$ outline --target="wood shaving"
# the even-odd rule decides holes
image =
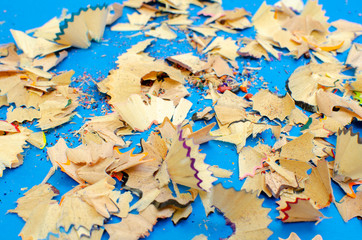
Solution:
[[[313,206],[309,199],[295,198],[297,199],[293,202],[286,202],[287,206],[287,207],[281,210],[281,216],[278,217],[281,218],[283,222],[296,222],[313,221],[318,222],[322,220],[325,216]]]
[[[359,158],[361,149],[358,145],[362,143],[358,133],[354,133],[352,128],[348,129],[339,130],[337,140],[336,153],[334,167],[334,174],[342,176],[342,180],[346,180],[351,179],[356,180],[362,178],[360,163]]]
[[[267,215],[270,209],[261,208],[262,200],[257,198],[255,194],[242,191],[238,192],[233,189],[224,189],[220,183],[213,188],[212,194],[212,203],[218,210],[224,214],[224,217],[228,219],[231,223],[235,224],[235,228],[233,229],[233,233],[228,239],[266,239],[273,233],[267,227],[271,221]],[[233,210],[235,206],[238,206],[238,211]],[[254,224],[254,222],[258,222],[258,227]]]
[[[255,95],[254,95],[252,99],[253,103],[253,110],[254,110],[258,111],[261,115],[266,116],[271,120],[276,119],[276,118],[282,121],[289,115],[291,114],[291,112],[295,107],[293,99],[291,98],[289,94],[283,97],[279,97],[271,93],[270,91],[266,90],[261,90]]]
[[[348,196],[347,195],[342,198],[339,203],[336,203],[337,208],[342,217],[345,222],[347,222],[351,219],[358,216],[361,217],[362,213],[362,208],[361,204],[362,192],[357,192],[355,198],[352,198]]]

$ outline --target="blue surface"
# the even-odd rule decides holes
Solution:
[[[71,86],[80,87],[100,102],[97,110],[78,107],[77,111],[83,118],[75,117],[72,123],[47,131],[48,146],[54,145],[60,136],[65,137],[69,145],[76,146],[80,143],[71,132],[80,128],[91,114],[102,115],[111,108],[105,103],[105,96],[99,93],[90,78],[98,81],[104,78],[115,65],[116,58],[132,45],[144,39],[144,36],[128,37],[137,32],[125,33],[111,32],[107,26],[102,43],[93,43],[89,49],[70,49],[68,57],[52,71],[75,70],[75,80]],[[0,239],[19,239],[18,235],[24,224],[23,220],[15,214],[6,214],[7,210],[16,207],[15,201],[25,192],[19,189],[26,187],[30,188],[42,181],[51,166],[46,156],[46,150],[40,150],[31,146],[24,151],[25,160],[23,165],[15,169],[5,170],[4,175],[0,180]],[[9,29],[26,30],[40,26],[53,17],[60,15],[62,8],[67,8],[71,13],[88,4],[94,5],[114,2],[93,0],[87,1],[63,0],[50,1],[42,0],[35,1],[15,0],[9,1],[1,0],[0,21],[5,21],[0,27],[0,43],[13,42]],[[275,219],[278,213],[275,209],[277,205],[274,199],[269,199],[262,195],[265,200],[263,205],[272,209],[269,215],[274,221],[268,226],[274,233],[269,239],[287,238],[291,232],[295,232],[304,240],[310,239],[320,233],[324,239],[360,239],[362,232],[362,223],[356,217],[345,224],[333,204],[329,207],[322,210],[323,214],[329,218],[323,220],[320,224],[308,223],[292,223],[284,224],[279,220]],[[206,217],[200,200],[198,197],[193,204],[194,210],[189,218],[175,226],[170,220],[161,220],[147,239],[191,239],[196,235],[203,233],[211,239],[225,238],[231,234],[231,228],[225,225],[225,221],[220,213],[214,213]],[[291,73],[299,66],[306,64],[309,60],[302,58],[297,61],[289,57],[282,57],[281,61],[252,60],[248,58],[237,58],[240,67],[250,62],[251,66],[261,66],[262,68],[255,76],[262,76],[269,84],[269,88],[274,92],[277,87],[279,94],[285,94],[285,83]],[[221,179],[216,182],[222,182],[225,187],[241,188],[243,182],[238,179],[237,153],[233,145],[224,143],[212,141],[201,146],[202,152],[207,153],[206,162],[212,165],[216,164],[223,168],[231,170],[234,174],[231,179]],[[319,0],[331,22],[342,18],[353,22],[362,23],[361,8],[361,0]],[[192,51],[191,46],[185,41],[177,41],[157,40],[147,51],[152,57],[163,58],[178,53],[186,53]],[[62,172],[58,171],[51,178],[49,182],[58,188],[62,195],[77,184]],[[244,7],[253,14],[263,1],[229,0],[224,0],[223,9],[232,9],[236,7]],[[188,117],[201,108],[211,105],[211,101],[203,101],[201,96],[204,92],[195,88],[189,88],[192,94],[190,98],[194,103],[192,110]],[[275,142],[271,133],[267,131],[254,139],[248,139],[247,145],[254,145],[261,140],[271,145]],[[251,28],[232,35],[221,32],[217,34],[230,36],[234,39],[240,39],[241,35],[253,37],[255,31]],[[133,141],[132,147],[139,149],[136,145],[142,136],[146,138],[149,132],[124,138]],[[336,201],[345,194],[332,182]],[[126,14],[134,11],[126,8],[123,15],[117,22],[127,22]],[[1,107],[0,112],[0,118],[5,119],[6,107]],[[296,127],[292,132],[296,137],[301,133]],[[346,53],[337,56],[342,61],[346,60]],[[362,127],[361,122],[353,125],[360,131]],[[204,124],[197,121],[195,128],[201,128]],[[196,6],[192,6],[194,14],[200,9]],[[184,33],[178,32],[179,38],[184,39]],[[335,143],[335,137],[331,137],[331,142]],[[32,129],[36,129],[33,125],[27,124]],[[259,89],[255,87],[251,92],[255,92]],[[355,42],[362,42],[360,37]],[[269,5],[276,1],[268,1]],[[107,233],[103,238],[108,239]],[[117,218],[111,221],[119,221]]]

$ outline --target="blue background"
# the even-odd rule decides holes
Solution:
[[[107,105],[105,95],[99,94],[93,82],[89,78],[99,81],[105,77],[111,69],[115,68],[115,59],[132,45],[146,38],[144,36],[128,37],[137,32],[113,32],[107,27],[101,43],[93,43],[89,49],[69,49],[69,56],[52,71],[57,72],[73,69],[75,73],[72,86],[81,88],[97,100],[98,108],[94,104],[90,109],[80,106],[76,110],[83,118],[75,117],[71,123],[46,132],[48,146],[54,145],[60,136],[67,139],[68,145],[74,147],[79,145],[78,136],[74,136],[73,132],[81,127],[86,121],[86,117],[103,115],[111,108]],[[19,190],[25,187],[29,189],[42,181],[51,166],[46,156],[46,149],[40,150],[31,146],[24,151],[25,159],[23,165],[15,169],[6,169],[0,181],[0,239],[19,239],[18,235],[24,224],[23,220],[15,214],[6,214],[7,210],[15,208],[17,199],[22,196],[25,191]],[[114,2],[110,1],[41,0],[27,1],[14,0],[10,1],[1,0],[0,6],[0,22],[5,21],[0,27],[0,43],[14,42],[9,30],[14,29],[23,31],[40,26],[53,17],[60,15],[62,8],[67,8],[71,12],[75,12],[80,8],[89,4],[93,5]],[[269,199],[262,195],[265,200],[263,206],[271,208],[269,215],[274,221],[268,226],[274,233],[269,239],[287,238],[291,232],[295,232],[303,239],[310,239],[320,233],[324,239],[360,239],[362,232],[362,223],[356,217],[345,224],[333,204],[329,207],[322,210],[323,214],[329,218],[323,220],[320,224],[308,223],[292,223],[284,224],[279,220],[274,219],[278,216],[277,205],[274,199]],[[214,213],[206,217],[199,196],[193,204],[193,212],[188,219],[174,226],[170,219],[159,221],[151,234],[147,239],[191,239],[196,235],[203,233],[210,239],[226,238],[232,233],[231,228],[227,226],[221,214]],[[252,75],[257,78],[263,76],[273,91],[277,88],[279,94],[285,94],[285,83],[291,73],[299,66],[306,64],[309,60],[302,58],[297,61],[284,55],[280,61],[253,60],[248,58],[237,58],[240,68],[248,62],[255,67],[262,66],[261,70]],[[212,165],[216,165],[234,172],[233,176],[229,179],[218,179],[226,187],[233,187],[239,190],[244,182],[238,179],[238,159],[234,145],[212,141],[201,146],[202,152],[207,153],[206,162]],[[361,0],[321,0],[324,9],[331,22],[342,18],[353,22],[362,23]],[[158,39],[147,51],[152,57],[163,58],[175,54],[193,51],[187,41],[170,41]],[[48,182],[60,190],[61,196],[77,184],[59,169]],[[254,14],[263,1],[225,0],[222,7],[226,10],[242,7]],[[194,104],[188,118],[195,112],[206,106],[210,106],[211,102],[202,98],[203,91],[190,87],[191,97],[188,97]],[[260,140],[271,145],[275,142],[269,130],[254,139],[248,139],[247,145],[255,146]],[[228,34],[221,31],[217,35],[231,36],[235,40],[245,36],[253,37],[255,31],[251,28],[235,34]],[[131,146],[139,150],[136,145],[142,137],[147,138],[150,131],[124,138],[133,142]],[[344,194],[336,184],[332,183],[336,200],[340,200]],[[116,22],[128,22],[126,14],[135,11],[125,7],[123,16]],[[7,107],[1,107],[0,112],[0,118],[5,120]],[[341,62],[345,61],[347,53],[337,55]],[[204,126],[204,122],[197,122],[193,128],[198,129]],[[300,135],[299,129],[293,128],[291,135],[296,136]],[[191,5],[194,16],[201,8]],[[261,85],[260,84],[250,90],[251,94],[257,92]],[[354,123],[354,128],[360,131],[362,127],[361,123]],[[184,33],[178,32],[179,39],[185,39]],[[32,124],[24,124],[32,129],[37,130]],[[194,25],[202,24],[203,20],[197,20]],[[331,142],[335,144],[335,137],[330,137]],[[116,218],[112,218],[113,223],[120,220]],[[102,239],[109,239],[106,233]],[[276,1],[267,1],[269,5]],[[354,41],[361,42],[361,37]],[[236,79],[241,81],[241,75]]]

